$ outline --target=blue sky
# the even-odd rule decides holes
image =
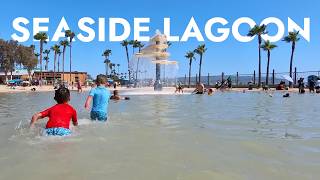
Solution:
[[[172,34],[182,35],[192,15],[197,22],[203,35],[205,22],[212,17],[223,17],[230,22],[225,26],[231,28],[233,22],[240,17],[249,17],[259,23],[265,18],[273,16],[281,19],[287,28],[287,17],[291,18],[300,25],[303,25],[303,18],[307,17],[311,17],[311,41],[308,42],[303,39],[297,44],[294,66],[297,66],[299,71],[314,70],[320,70],[319,52],[320,48],[320,14],[319,12],[320,2],[313,0],[307,0],[303,1],[293,0],[288,1],[270,0],[265,2],[253,0],[231,0],[227,1],[209,0],[195,1],[187,0],[181,1],[167,0],[155,1],[139,0],[105,1],[101,0],[81,1],[68,1],[58,0],[54,1],[44,0],[35,0],[31,1],[19,0],[13,0],[9,1],[2,1],[0,9],[0,38],[6,39],[10,39],[11,34],[15,32],[11,24],[14,18],[22,16],[32,20],[33,17],[49,17],[50,19],[48,35],[52,37],[57,27],[61,17],[65,17],[71,29],[77,33],[80,31],[77,25],[79,19],[83,17],[91,17],[97,21],[99,17],[106,17],[106,37],[108,37],[108,18],[113,17],[119,17],[126,18],[133,27],[133,17],[151,17],[150,32],[146,34],[152,36],[157,28],[163,30],[163,17],[171,17],[171,28]],[[228,74],[238,73],[250,73],[257,68],[258,61],[257,40],[247,43],[243,43],[236,41],[231,34],[228,39],[221,43],[217,43],[211,42],[206,39],[206,44],[208,49],[204,57],[203,66],[203,74],[220,74],[222,71]],[[103,62],[102,52],[106,49],[112,49],[112,55],[110,58],[113,62],[121,64],[120,70],[124,72],[126,69],[125,49],[117,42],[98,42],[97,40],[89,43],[85,43],[78,41],[73,45],[73,53],[74,69],[80,71],[86,71],[93,75],[105,72]],[[188,62],[184,57],[186,52],[194,48],[201,43],[192,38],[187,43],[175,42],[169,50],[172,59],[179,61],[179,75],[182,76],[188,71]],[[275,68],[278,72],[288,71],[291,45],[281,41],[276,43],[279,47],[272,52],[271,69]],[[198,59],[193,65],[193,75],[198,71]],[[266,56],[263,51],[262,61],[263,63],[263,72],[265,72]],[[239,29],[242,34],[246,34],[249,28],[244,26]],[[275,33],[275,28],[271,25],[268,29],[270,33]],[[52,47],[53,43],[47,43],[46,48]],[[29,45],[33,43],[31,40],[23,44]],[[29,30],[32,31],[32,26],[29,24]],[[91,27],[98,29],[96,24]],[[37,41],[33,44],[38,45]]]

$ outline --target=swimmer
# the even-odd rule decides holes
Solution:
[[[68,103],[70,100],[70,92],[67,88],[63,87],[62,87],[55,91],[55,95],[54,99],[56,100],[57,104],[53,106],[52,107],[34,115],[33,116],[30,125],[30,127],[34,127],[34,124],[40,119],[42,119],[49,116],[49,120],[46,125],[46,129],[45,130],[47,135],[54,136],[64,136],[72,134],[70,128],[69,130],[70,120],[72,120],[74,126],[78,125],[77,117],[77,113],[75,109],[70,105]]]
[[[208,93],[209,96],[213,95],[213,89],[211,88],[209,88]]]
[[[112,100],[117,100],[115,101],[120,100],[130,100],[130,98],[129,97],[125,97],[123,98],[119,95],[119,91],[118,90],[114,90],[113,93],[113,95],[109,98]]]

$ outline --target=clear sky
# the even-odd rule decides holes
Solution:
[[[307,17],[311,17],[311,41],[308,42],[303,39],[297,44],[294,62],[294,66],[297,66],[299,71],[314,70],[320,70],[320,25],[319,12],[320,2],[315,0],[307,0],[303,1],[293,0],[271,0],[267,1],[245,0],[203,0],[199,1],[189,0],[178,1],[170,0],[124,0],[118,1],[96,0],[85,1],[47,0],[12,0],[1,2],[0,11],[0,38],[6,39],[10,39],[11,34],[15,32],[11,24],[14,19],[19,16],[26,17],[30,20],[34,17],[49,17],[50,19],[48,35],[52,37],[60,21],[61,17],[65,17],[71,29],[77,33],[80,31],[77,25],[79,19],[83,17],[91,17],[97,21],[99,17],[106,17],[106,37],[108,37],[108,18],[113,17],[119,17],[126,18],[133,27],[133,17],[147,17],[151,18],[150,31],[148,35],[152,36],[157,28],[163,30],[163,17],[171,17],[171,24],[172,34],[182,35],[192,15],[197,22],[203,35],[205,22],[212,17],[223,17],[230,22],[226,27],[230,27],[235,20],[240,17],[250,17],[258,23],[264,18],[273,16],[281,19],[287,27],[287,17],[291,17],[296,22],[300,25],[303,25],[303,18]],[[206,44],[208,49],[204,57],[203,66],[203,73],[219,74],[223,71],[227,73],[250,73],[257,68],[258,60],[257,43],[257,39],[248,43],[243,43],[236,41],[231,34],[228,39],[221,43],[210,42],[206,37]],[[88,43],[76,41],[73,47],[73,55],[74,69],[80,71],[86,71],[93,75],[105,72],[103,62],[102,52],[107,48],[112,50],[112,54],[110,58],[113,62],[121,64],[120,70],[124,72],[126,69],[125,49],[117,42],[101,42],[95,41]],[[172,59],[179,61],[179,75],[182,76],[188,71],[188,62],[184,56],[187,51],[192,50],[201,43],[191,39],[187,42],[182,43],[175,42],[169,50]],[[279,72],[288,71],[291,46],[284,42],[280,41],[276,43],[279,47],[272,51],[271,68]],[[242,34],[246,34],[250,27],[243,26],[239,29]],[[263,63],[263,72],[265,72],[266,55],[263,51],[262,61]],[[198,60],[193,67],[194,76],[198,68]],[[274,34],[275,28],[270,26],[268,30]],[[46,48],[52,47],[53,43],[47,43]],[[29,45],[33,43],[31,40],[23,44]],[[97,23],[91,27],[97,30]],[[29,24],[29,30],[32,31],[32,26]],[[68,58],[66,58],[66,68],[68,64]],[[38,47],[38,43],[36,41],[34,44]]]

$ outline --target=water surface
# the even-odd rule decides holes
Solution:
[[[76,180],[85,179],[139,179],[196,179],[318,179],[320,175],[320,120],[319,115],[320,95],[302,95],[294,94],[289,98],[282,98],[281,93],[276,93],[271,97],[264,93],[217,93],[213,96],[183,95],[141,95],[131,96],[131,101],[111,102],[109,111],[110,117],[107,124],[99,123],[91,123],[88,119],[90,114],[83,107],[86,94],[72,93],[72,99],[71,103],[78,111],[80,126],[73,129],[74,133],[71,137],[63,138],[43,137],[41,131],[47,121],[41,121],[34,130],[29,130],[27,126],[33,113],[53,105],[53,93],[37,93],[22,93],[0,94],[0,179],[31,179],[38,180],[72,179]]]

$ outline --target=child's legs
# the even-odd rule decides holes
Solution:
[[[107,121],[107,116],[106,112],[95,111],[91,111],[90,116],[91,120],[106,121]]]

